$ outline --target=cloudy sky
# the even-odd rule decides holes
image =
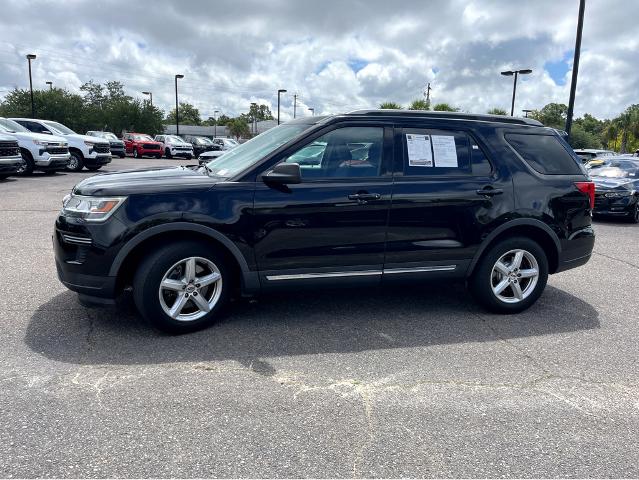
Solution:
[[[527,68],[534,70],[518,84],[516,110],[540,108],[550,102],[568,103],[578,4],[578,0],[398,0],[187,0],[173,1],[71,0],[59,1],[1,0],[0,34],[0,98],[15,87],[29,88],[25,54],[34,52],[38,56],[33,65],[34,88],[45,88],[45,80],[75,92],[85,81],[121,80],[130,95],[142,97],[141,90],[152,90],[155,104],[168,110],[174,102],[174,75],[181,72],[180,99],[194,104],[205,119],[217,109],[231,116],[247,111],[251,102],[269,103],[275,113],[278,87],[289,90],[282,98],[282,118],[292,117],[293,93],[299,94],[298,114],[309,114],[307,107],[314,107],[317,115],[377,106],[381,101],[394,101],[404,105],[422,96],[426,83],[431,82],[433,102],[447,102],[471,112],[484,112],[493,106],[510,110],[512,79],[498,74],[501,70]],[[614,117],[632,103],[639,103],[639,0],[587,0],[575,114],[587,113],[606,118]]]

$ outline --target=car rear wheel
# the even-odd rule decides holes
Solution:
[[[70,171],[77,172],[81,171],[84,165],[82,155],[78,152],[74,151],[70,153],[70,157],[67,164],[66,169]]]
[[[634,207],[633,209],[628,216],[628,220],[632,223],[636,224],[639,223],[639,200],[637,200],[637,202]]]
[[[144,318],[157,328],[168,333],[179,334],[194,331],[208,326],[213,323],[228,300],[231,283],[228,270],[223,257],[204,244],[193,242],[177,242],[160,249],[144,260],[135,274],[133,292],[135,304]]]
[[[544,250],[533,240],[522,237],[514,237],[503,240],[492,247],[483,255],[470,281],[471,290],[477,301],[489,310],[498,313],[518,313],[528,308],[537,301],[546,286],[548,275],[548,261]]]
[[[136,147],[133,151],[133,157],[137,159],[140,158],[142,158],[142,155],[140,155],[139,151]]]

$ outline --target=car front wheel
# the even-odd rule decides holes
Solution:
[[[498,313],[518,313],[530,307],[541,295],[546,285],[548,276],[548,262],[546,254],[539,244],[530,239],[522,237],[514,237],[503,240],[492,247],[483,255],[470,281],[471,290],[477,301],[489,310]]]
[[[71,152],[70,157],[67,163],[66,169],[70,171],[77,172],[81,171],[84,165],[83,159],[81,153],[75,152]]]
[[[134,278],[133,293],[135,304],[144,318],[160,330],[174,334],[188,333],[208,326],[219,317],[219,313],[228,300],[231,283],[227,267],[223,257],[204,244],[193,242],[179,242],[167,246],[158,250],[142,262]]]

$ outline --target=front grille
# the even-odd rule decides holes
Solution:
[[[123,144],[119,142],[114,142],[110,143],[110,148],[113,149],[124,149],[124,144]]]
[[[105,154],[110,153],[110,149],[108,144],[95,144],[93,150],[98,153]]]
[[[157,144],[145,143],[147,144],[143,144],[143,148],[147,149],[148,150],[159,150],[161,145]]]
[[[50,154],[53,155],[63,154],[67,154],[69,151],[67,147],[48,147],[46,151]]]
[[[0,142],[0,157],[8,157],[20,155],[20,150],[17,142]]]

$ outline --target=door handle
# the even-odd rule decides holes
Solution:
[[[479,195],[487,196],[489,197],[497,195],[503,194],[503,190],[501,189],[489,187],[484,187],[484,188],[476,190],[476,193]]]

